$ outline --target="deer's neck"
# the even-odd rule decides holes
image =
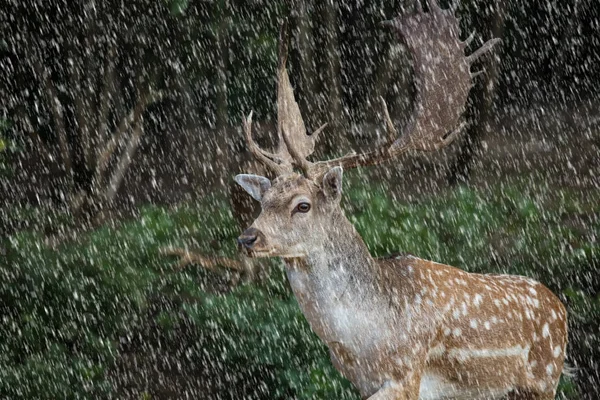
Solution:
[[[326,240],[312,247],[306,258],[287,263],[287,274],[293,291],[303,312],[314,331],[326,342],[336,341],[346,343],[354,343],[357,332],[363,332],[360,324],[375,324],[366,316],[371,314],[378,297],[377,272],[377,263],[371,256],[360,235],[341,212],[327,228]]]
[[[355,275],[358,278],[373,271],[375,263],[369,252],[367,247],[355,228],[340,210],[335,213],[330,225],[325,228],[326,232],[326,238],[320,245],[314,246],[307,255],[306,261],[311,270],[318,274],[325,275],[333,273],[338,275],[349,274]]]
[[[313,246],[305,258],[301,261],[288,264],[288,275],[294,288],[296,281],[301,281],[303,287],[309,286],[313,290],[326,290],[325,286],[331,285],[339,288],[344,285],[348,289],[365,285],[365,283],[372,281],[377,269],[377,263],[371,256],[366,245],[350,221],[339,211],[334,216],[326,230],[325,239],[320,243]]]

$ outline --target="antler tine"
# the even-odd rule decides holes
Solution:
[[[474,79],[481,75],[485,74],[485,69],[482,69],[482,70],[471,73],[471,78]]]
[[[458,127],[439,142],[433,144],[434,148],[434,150],[438,150],[443,148],[449,145],[456,140],[463,130],[468,124],[466,124],[468,123],[463,121]]]
[[[450,5],[450,10],[451,12],[455,12],[458,8],[460,4],[460,0],[454,0]]]
[[[415,4],[416,8],[416,12],[419,14],[422,14],[423,12],[423,8],[421,2],[421,0],[416,0]]]
[[[328,123],[323,123],[318,129],[314,131],[311,135],[314,141],[316,142],[320,133],[328,126]]]
[[[385,101],[381,99],[388,138],[387,143],[378,149],[361,154],[352,154],[335,159],[315,163],[308,166],[308,175],[313,179],[317,179],[334,166],[341,166],[345,168],[372,165],[397,157],[410,150],[431,151],[440,149],[447,146],[454,141],[466,124],[460,122],[472,84],[473,75],[470,71],[470,64],[491,49],[500,39],[490,40],[468,57],[464,55],[465,43],[460,40],[459,22],[451,10],[442,10],[435,0],[426,0],[430,11],[424,14],[419,0],[415,14],[389,21],[385,24],[395,29],[405,41],[414,61],[414,72],[417,89],[414,111],[409,121],[399,134],[392,123]]]
[[[442,10],[440,6],[437,4],[436,0],[427,0],[428,7],[429,7],[431,13],[438,14],[438,15],[442,14]],[[421,0],[416,0],[419,1]]]
[[[247,145],[249,150],[257,160],[258,160],[276,175],[280,175],[286,172],[285,166],[274,161],[277,157],[277,156],[262,149],[255,143],[252,137],[252,121],[253,111],[251,111],[247,118],[243,118],[243,128],[245,135]]]
[[[475,37],[476,33],[476,31],[473,31],[463,42],[463,43],[465,46],[469,46],[471,42],[472,42]]]
[[[466,58],[467,62],[471,64],[477,60],[479,58],[491,50],[497,43],[501,42],[501,39],[497,38],[494,38],[489,40],[485,43],[478,49]]]
[[[388,145],[391,145],[396,139],[398,135],[393,123],[390,117],[387,105],[383,96],[380,96],[379,98],[382,104],[382,109],[384,116],[388,138]]]

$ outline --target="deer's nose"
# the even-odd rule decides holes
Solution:
[[[255,228],[248,228],[238,237],[237,241],[239,246],[244,247],[248,249],[252,248],[254,244],[256,244],[258,240],[260,235],[260,231]]]

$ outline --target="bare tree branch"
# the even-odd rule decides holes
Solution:
[[[136,104],[129,114],[123,117],[116,130],[106,144],[100,148],[97,157],[97,174],[100,178],[106,170],[111,157],[121,142],[129,127],[137,125],[137,122],[141,117],[149,102],[150,94],[148,89],[139,97]]]
[[[136,106],[136,110],[134,110],[134,115],[135,121],[133,131],[125,149],[112,174],[106,191],[103,196],[106,201],[111,202],[113,201],[120,186],[127,170],[139,145],[141,137],[143,134],[143,113],[147,106],[157,101],[162,97],[162,92],[151,94],[149,94],[142,97]],[[139,108],[139,113],[137,112]]]
[[[161,248],[159,251],[161,255],[174,256],[179,256],[178,268],[183,268],[191,264],[197,264],[206,269],[215,270],[219,267],[223,267],[231,270],[240,271],[244,271],[244,266],[241,261],[233,259],[221,257],[208,257],[188,250],[183,248]]]
[[[143,118],[141,114],[135,125],[131,136],[124,151],[113,172],[106,190],[103,196],[107,202],[112,202],[116,196],[116,194],[121,184],[127,170],[139,145],[141,137],[143,133]]]

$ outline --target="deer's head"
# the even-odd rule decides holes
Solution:
[[[303,257],[307,255],[307,251],[325,241],[327,232],[334,223],[340,211],[339,205],[341,196],[342,167],[336,166],[326,173],[320,183],[294,173],[278,177],[272,183],[268,178],[255,175],[238,175],[235,179],[253,198],[261,203],[261,213],[251,226],[237,239],[241,249],[251,256],[257,257],[264,256]]]
[[[278,80],[278,147],[274,153],[259,148],[253,140],[251,130],[252,112],[244,122],[244,130],[248,147],[252,154],[268,168],[276,178],[272,181],[265,177],[253,175],[238,175],[235,180],[255,199],[261,202],[262,213],[238,239],[240,246],[251,256],[303,257],[311,247],[324,242],[327,232],[335,228],[335,219],[341,212],[339,204],[342,184],[342,169],[376,164],[399,156],[409,150],[432,151],[446,146],[454,140],[464,125],[460,121],[472,83],[471,64],[499,40],[490,40],[468,58],[463,53],[469,41],[460,42],[458,21],[452,13],[440,9],[436,2],[430,1],[430,14],[418,9],[417,14],[387,22],[403,39],[414,60],[414,73],[417,84],[416,106],[410,120],[401,132],[397,132],[389,115],[385,101],[381,99],[388,140],[380,148],[360,154],[352,154],[328,161],[312,162],[306,159],[313,153],[316,141],[325,126],[308,135],[291,87],[286,67],[287,48],[286,27],[281,29]]]

